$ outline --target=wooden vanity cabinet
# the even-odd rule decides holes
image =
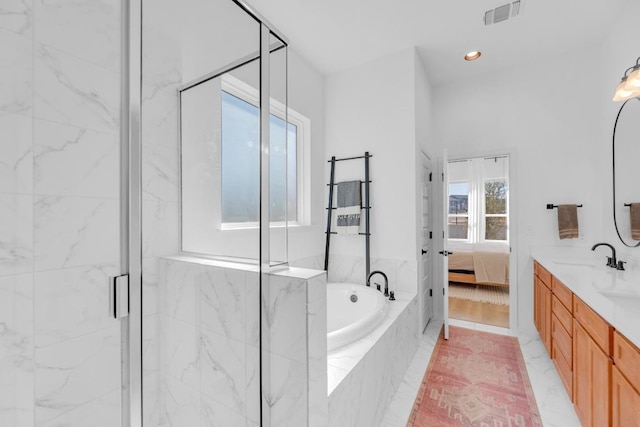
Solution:
[[[612,425],[615,427],[640,427],[640,350],[631,343],[624,337],[616,331],[614,331],[613,342],[613,355],[614,365],[612,373],[612,383],[611,387],[612,397],[611,403],[612,407]]]
[[[552,340],[552,317],[551,319],[552,307],[551,274],[534,260],[534,323],[541,337],[547,353],[552,356],[552,348],[551,344]]]
[[[576,412],[583,426],[588,427],[601,427],[610,425],[611,389],[611,381],[612,359],[605,353],[582,325],[574,317],[573,338],[573,401]]]

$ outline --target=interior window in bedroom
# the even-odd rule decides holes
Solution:
[[[488,241],[507,241],[507,183],[505,179],[492,179],[485,181],[484,185],[485,205],[485,213],[484,217],[485,231],[484,239]]]
[[[449,239],[459,239],[468,240],[469,222],[469,182],[449,182],[449,206],[448,219]]]

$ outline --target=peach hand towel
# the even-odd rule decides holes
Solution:
[[[567,239],[578,238],[579,232],[577,209],[577,205],[573,204],[574,205],[558,205],[558,224],[559,236],[561,240]]]
[[[640,203],[630,203],[630,221],[631,235],[633,240],[640,240]]]

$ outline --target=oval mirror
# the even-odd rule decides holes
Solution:
[[[640,203],[640,188],[638,181],[637,172],[640,166],[640,98],[631,98],[623,103],[618,113],[614,127],[613,135],[613,210],[614,224],[618,235],[623,244],[629,247],[636,247],[640,245],[640,241],[633,240],[631,235],[629,203]]]

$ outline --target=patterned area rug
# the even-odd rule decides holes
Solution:
[[[522,355],[516,338],[450,326],[450,340],[445,342],[442,331],[426,371],[406,427],[430,427],[467,426],[490,427],[519,427],[542,426],[539,414]]]
[[[509,288],[505,287],[488,285],[449,283],[449,297],[453,298],[491,303],[498,305],[509,305]]]

